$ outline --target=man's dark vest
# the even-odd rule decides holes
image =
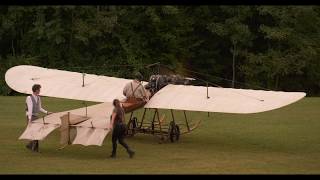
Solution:
[[[33,106],[32,111],[32,116],[38,116],[38,114],[40,111],[40,99],[37,95],[38,100],[36,103],[36,101],[32,95],[30,95],[32,102],[33,105],[32,108]],[[26,104],[26,111],[28,111],[28,107]]]

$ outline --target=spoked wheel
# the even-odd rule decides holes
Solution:
[[[175,125],[176,129],[176,141],[178,141],[180,136],[180,129],[178,125]]]
[[[135,132],[135,128],[137,127],[137,119],[136,117],[132,117],[134,118],[130,119],[127,127],[127,136],[134,136]]]
[[[171,142],[178,141],[180,136],[180,129],[178,125],[176,125],[172,120],[169,125],[168,134]]]

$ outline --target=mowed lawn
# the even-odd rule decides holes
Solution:
[[[139,134],[132,138],[126,138],[127,143],[136,151],[136,156],[130,160],[122,146],[118,145],[118,158],[109,160],[111,149],[110,135],[105,140],[103,146],[91,146],[71,145],[62,150],[58,150],[59,146],[59,130],[54,131],[45,140],[40,142],[41,154],[31,152],[25,148],[26,141],[17,139],[24,132],[26,120],[24,112],[25,106],[25,97],[1,97],[0,99],[0,174],[7,174],[97,174],[210,174],[320,174],[320,98],[305,98],[298,102],[280,109],[262,113],[246,115],[211,113],[209,118],[206,113],[193,112],[188,114],[190,119],[202,119],[201,125],[194,132],[181,136],[179,143],[169,143],[159,144],[157,138],[150,135]],[[56,112],[82,107],[82,101],[76,101],[52,98],[43,98],[43,106],[48,110]]]

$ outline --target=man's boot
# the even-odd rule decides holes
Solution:
[[[133,157],[135,154],[135,152],[131,150],[126,151],[128,152],[130,158],[134,158]]]
[[[112,155],[111,153],[110,158],[116,158],[116,153],[114,152],[112,152]]]
[[[31,149],[33,152],[39,152],[38,149],[38,143],[35,139],[34,141],[33,139]]]
[[[37,141],[39,140],[35,141],[35,152],[36,152],[40,153],[39,148],[39,141]]]

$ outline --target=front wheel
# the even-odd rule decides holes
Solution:
[[[127,136],[134,136],[135,132],[135,128],[137,127],[137,119],[136,117],[132,117],[134,118],[130,119],[127,127],[127,134],[126,132]]]
[[[171,142],[178,141],[180,136],[180,129],[178,125],[176,125],[172,120],[169,125],[168,134]]]

